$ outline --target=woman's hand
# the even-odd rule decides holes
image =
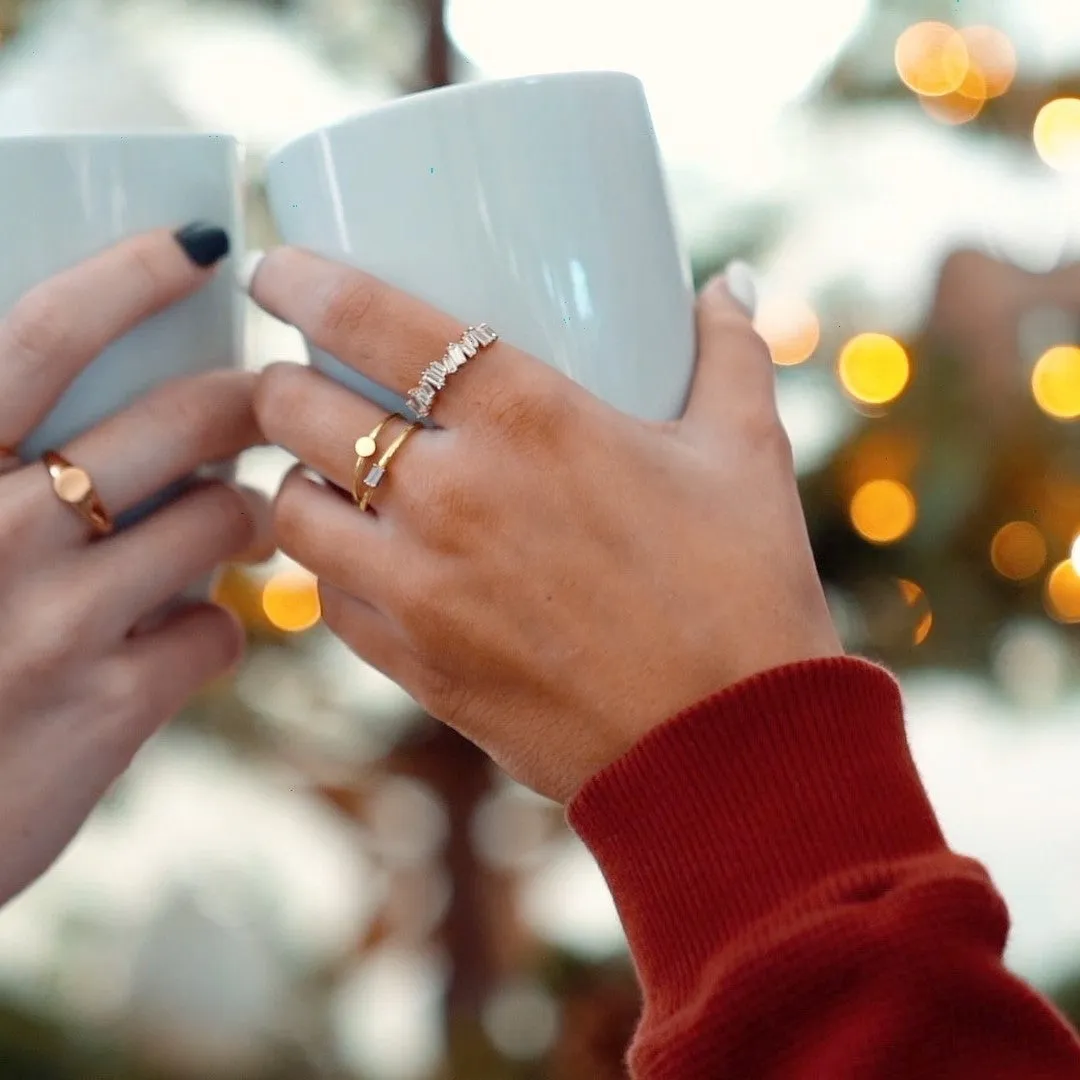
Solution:
[[[0,478],[0,902],[15,894],[47,868],[145,739],[207,681],[231,667],[242,653],[242,631],[227,612],[210,604],[190,605],[160,620],[145,619],[220,563],[243,553],[269,555],[269,511],[257,496],[219,483],[200,484],[141,523],[93,543],[89,525],[57,496],[43,464],[21,464],[7,453]],[[210,272],[194,263],[206,250],[189,255],[167,231],[136,237],[40,286],[27,295],[0,324],[0,445],[12,447],[24,439],[77,375],[110,341],[205,283]],[[259,439],[252,409],[252,375],[224,372],[167,385],[61,449],[66,457],[89,474],[106,509],[115,515],[137,505],[207,463],[229,459]]]
[[[325,620],[356,652],[401,684],[429,711],[475,741],[514,777],[560,801],[654,726],[713,692],[766,668],[841,652],[813,564],[786,437],[777,417],[769,353],[722,282],[712,284],[699,301],[699,367],[685,419],[665,425],[624,416],[539,361],[499,341],[448,378],[431,411],[438,430],[418,430],[396,456],[367,513],[295,470],[275,503],[279,546],[319,576]],[[404,392],[464,329],[459,322],[358,272],[287,247],[268,254],[255,273],[253,295],[265,309],[300,328],[316,345],[388,387]],[[262,374],[255,407],[264,435],[343,489],[351,489],[355,440],[379,422],[381,410],[308,368],[277,364]]]

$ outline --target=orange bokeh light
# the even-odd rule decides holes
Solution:
[[[309,629],[319,622],[321,613],[317,578],[303,571],[289,570],[276,574],[267,581],[262,590],[262,604],[265,615],[272,625],[281,630],[289,632],[301,632]]]
[[[992,99],[1003,95],[1010,89],[1017,73],[1017,58],[1015,49],[1007,35],[1003,31],[991,26],[973,26],[962,29],[960,33],[967,49],[969,60],[969,74],[956,90],[967,97],[970,90],[968,80],[973,72],[977,77],[977,87],[982,100]]]
[[[1047,548],[1045,540],[1037,527],[1029,522],[1012,521],[1001,527],[995,534],[991,542],[990,555],[993,567],[1001,576],[1014,581],[1022,581],[1032,578],[1042,570],[1047,558]]]
[[[896,43],[894,56],[896,69],[902,81],[912,90],[921,96],[936,97],[952,93],[958,90],[968,72],[970,63],[968,48],[961,34],[954,28],[942,22],[924,21],[911,26],[900,35]]]
[[[1059,622],[1068,623],[1080,623],[1080,576],[1070,560],[1066,559],[1054,567],[1047,579],[1044,600],[1048,613]]]
[[[916,523],[917,507],[913,493],[903,484],[889,479],[877,479],[865,483],[856,491],[851,500],[849,510],[851,523],[860,536],[872,543],[885,545],[896,542],[909,533]]]

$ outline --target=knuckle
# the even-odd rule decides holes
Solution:
[[[573,406],[556,382],[539,377],[531,380],[527,385],[495,390],[488,399],[487,408],[494,428],[503,441],[529,451],[555,444],[563,436],[573,411]]]
[[[95,693],[97,709],[105,721],[124,721],[141,711],[146,706],[146,681],[140,668],[134,661],[125,658],[116,660],[101,667],[97,674]]]
[[[51,298],[46,288],[40,288],[31,291],[18,301],[5,320],[7,336],[17,354],[30,361],[34,361],[61,356],[68,352],[75,343],[75,331],[58,303]]]
[[[378,301],[378,292],[372,283],[362,276],[347,272],[328,292],[317,318],[318,324],[328,337],[350,339],[360,334],[368,323]]]
[[[20,667],[28,679],[55,679],[94,635],[93,605],[69,595],[63,605],[58,605],[54,589],[42,590],[45,595],[30,594],[25,598],[24,612],[20,619],[19,638]]]
[[[254,410],[261,429],[269,436],[278,432],[284,422],[295,410],[300,388],[296,376],[301,369],[294,364],[277,363],[269,366],[259,375],[254,392]]]

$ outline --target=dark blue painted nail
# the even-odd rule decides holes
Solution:
[[[193,222],[176,231],[174,237],[191,261],[196,265],[204,268],[212,266],[228,254],[230,246],[228,234],[224,229],[201,222]]]

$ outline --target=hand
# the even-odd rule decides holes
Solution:
[[[269,508],[254,495],[219,483],[201,483],[136,526],[90,543],[90,528],[73,508],[60,502],[41,463],[22,465],[9,455],[0,474],[0,801],[0,903],[18,892],[50,864],[145,739],[207,681],[234,665],[242,650],[242,631],[227,612],[209,604],[185,606],[162,620],[146,618],[231,556],[270,554]],[[206,282],[210,272],[194,264],[174,238],[164,231],[137,237],[53,279],[30,292],[0,324],[0,445],[18,446],[78,374],[110,341]],[[89,473],[106,508],[114,515],[136,506],[206,463],[228,459],[259,439],[252,409],[252,375],[226,372],[169,384],[65,446],[62,454]]]
[[[274,523],[280,547],[319,576],[325,622],[359,654],[402,685],[421,705],[477,743],[514,777],[555,799],[567,800],[587,778],[620,755],[649,729],[713,692],[766,668],[841,652],[815,572],[786,438],[776,413],[770,357],[742,311],[721,283],[708,287],[699,304],[700,356],[693,393],[683,421],[650,424],[622,415],[544,364],[500,340],[450,377],[431,413],[440,429],[417,431],[398,454],[371,502],[377,513],[361,513],[339,494],[294,471],[277,497]],[[314,344],[388,387],[404,392],[464,329],[459,322],[358,272],[298,250],[280,249],[265,257],[254,278],[253,295],[265,309],[300,328]],[[344,490],[351,487],[354,440],[381,419],[381,410],[313,371],[292,364],[267,368],[256,390],[256,413],[265,436]]]

